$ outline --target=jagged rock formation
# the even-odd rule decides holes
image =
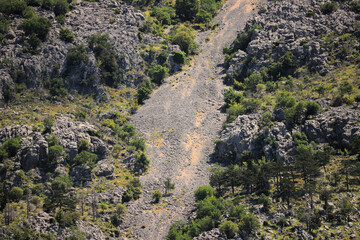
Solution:
[[[311,0],[303,1],[294,0],[290,1],[268,1],[262,4],[258,14],[248,21],[244,31],[248,31],[256,25],[260,28],[254,30],[249,43],[245,49],[239,50],[231,61],[227,73],[229,77],[245,76],[264,67],[268,68],[271,62],[276,62],[288,51],[292,52],[295,57],[296,61],[298,67],[304,65],[308,66],[310,71],[325,75],[339,65],[339,61],[332,62],[334,57],[330,55],[328,45],[325,39],[326,35],[330,35],[339,36],[346,33],[357,31],[355,23],[360,15],[355,11],[351,11],[349,6],[345,5],[333,13],[325,14],[321,12],[320,6],[329,1],[319,1]],[[336,57],[341,57],[341,50],[348,43],[339,41],[339,43],[331,42],[336,45],[335,53]],[[289,66],[283,70],[292,73],[296,70]],[[359,42],[354,42],[352,46],[357,50],[359,47]],[[296,74],[303,74],[300,71]]]
[[[295,145],[292,134],[298,131],[304,132],[307,136],[309,141],[313,141],[320,144],[328,143],[338,148],[345,148],[350,149],[353,137],[360,134],[360,126],[358,125],[360,117],[360,111],[344,107],[331,107],[330,109],[309,120],[305,120],[304,124],[300,126],[295,126],[291,129],[287,128],[284,122],[277,122],[271,127],[261,127],[261,114],[257,113],[248,115],[241,115],[232,123],[227,125],[221,133],[220,141],[216,146],[217,154],[222,158],[227,158],[231,157],[238,161],[240,160],[244,151],[249,151],[256,156],[264,156],[268,159],[276,159],[280,161],[291,162],[293,161],[292,155],[295,153]]]

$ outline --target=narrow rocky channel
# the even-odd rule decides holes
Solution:
[[[253,12],[255,2],[248,0],[228,0],[213,21],[220,24],[215,32],[201,32],[196,39],[200,45],[200,52],[185,70],[166,79],[165,83],[158,89],[153,92],[151,96],[132,118],[131,123],[135,125],[138,130],[146,136],[148,148],[147,155],[152,160],[149,172],[140,177],[143,187],[143,193],[140,199],[131,203],[128,207],[128,217],[122,225],[123,231],[135,239],[165,239],[168,230],[172,222],[185,219],[190,214],[194,207],[193,191],[201,185],[208,184],[209,169],[211,158],[214,148],[214,141],[217,137],[225,118],[225,114],[220,112],[223,101],[223,92],[224,88],[223,81],[224,74],[222,49],[234,40],[238,32],[244,28],[246,21]],[[169,176],[175,184],[175,190],[168,196],[164,196],[160,204],[153,204],[152,199],[152,192],[157,189],[164,193],[164,181]]]

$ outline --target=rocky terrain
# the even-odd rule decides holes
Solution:
[[[261,121],[261,114],[257,113],[248,115],[241,115],[232,123],[227,125],[225,129],[220,134],[220,141],[216,147],[217,153],[221,157],[226,158],[226,154],[230,152],[234,153],[235,161],[239,161],[242,157],[242,152],[249,151],[258,156],[264,156],[268,159],[276,159],[283,162],[293,162],[293,156],[295,152],[295,143],[292,135],[296,132],[301,132],[305,133],[309,140],[320,144],[331,143],[340,147],[350,149],[354,137],[360,134],[358,123],[360,118],[360,114],[358,110],[352,109],[345,107],[331,107],[323,113],[311,119],[307,120],[301,125],[289,130],[284,122],[278,122],[270,127],[263,127]]]
[[[45,88],[53,78],[62,77],[65,82],[65,87],[73,93],[77,91],[84,93],[95,93],[98,99],[102,96],[107,97],[106,92],[103,87],[104,83],[101,76],[101,71],[92,50],[87,45],[88,38],[97,33],[108,34],[108,40],[116,54],[116,61],[122,72],[121,87],[134,87],[143,82],[146,77],[145,61],[140,55],[140,47],[152,44],[160,44],[161,38],[152,34],[142,34],[140,39],[138,27],[144,24],[145,18],[142,12],[138,11],[133,7],[118,1],[106,1],[93,2],[82,1],[72,5],[74,9],[66,14],[66,21],[63,26],[57,21],[54,12],[35,7],[35,11],[39,16],[49,18],[52,25],[51,29],[46,39],[36,51],[35,54],[24,50],[29,40],[18,27],[25,20],[17,15],[10,15],[11,25],[8,32],[5,36],[6,43],[2,45],[0,52],[1,56],[0,70],[1,74],[0,89],[0,99],[3,104],[7,99],[7,91],[13,91],[15,83],[24,84],[29,88],[34,89]],[[70,48],[81,44],[85,46],[89,61],[76,67],[67,65],[68,52]],[[73,43],[60,40],[59,33],[61,29],[69,29],[76,38]],[[179,49],[170,45],[168,49],[169,53]],[[84,80],[90,83],[84,85]]]
[[[326,1],[299,1],[295,0],[280,3],[276,1],[270,1],[263,5],[257,15],[247,22],[245,29],[247,31],[256,26],[249,42],[243,49],[239,49],[229,64],[227,74],[231,77],[240,77],[248,76],[253,72],[260,71],[263,66],[269,68],[272,62],[278,61],[286,52],[290,51],[295,57],[297,67],[304,66],[308,67],[310,72],[316,72],[322,75],[326,75],[332,70],[341,65],[341,61],[335,59],[338,57],[352,59],[351,54],[340,52],[350,44],[344,39],[337,42],[329,42],[332,36],[340,36],[347,33],[352,33],[358,31],[357,23],[359,15],[357,11],[352,11],[349,5],[342,6],[334,12],[322,13],[320,6],[330,2]],[[284,70],[288,73],[293,73],[298,70],[295,74],[300,77],[308,72],[294,68],[294,66],[287,66]],[[355,51],[359,47],[357,42],[350,47],[354,49],[348,51]],[[330,38],[326,40],[326,35]]]

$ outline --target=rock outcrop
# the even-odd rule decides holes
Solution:
[[[305,121],[303,125],[295,127],[289,130],[283,122],[275,122],[272,127],[261,128],[261,115],[258,113],[247,115],[241,115],[232,123],[227,125],[225,129],[221,132],[220,142],[217,143],[217,154],[223,159],[234,158],[239,161],[243,155],[244,151],[250,151],[254,156],[259,157],[264,156],[268,159],[275,159],[286,162],[293,162],[292,156],[295,150],[295,146],[292,134],[299,130],[307,135],[309,142],[313,141],[319,144],[329,143],[331,145],[337,147],[350,149],[352,140],[356,135],[360,135],[360,128],[359,124],[360,118],[360,111],[344,107],[333,107],[311,119]]]
[[[289,1],[267,1],[263,3],[258,14],[248,21],[244,31],[249,30],[255,26],[259,28],[254,30],[249,43],[245,51],[239,50],[230,63],[227,73],[229,77],[238,77],[239,75],[243,77],[250,72],[259,71],[263,67],[269,68],[271,62],[277,62],[286,52],[290,51],[294,55],[297,66],[301,66],[306,65],[311,67],[310,71],[315,71],[321,75],[325,75],[335,67],[338,62],[330,63],[331,59],[329,52],[326,36],[335,37],[355,30],[355,24],[359,16],[359,13],[352,11],[348,5],[344,4],[337,10],[331,13],[326,14],[321,12],[320,6],[329,1],[320,1],[310,0],[304,1],[293,0]],[[338,41],[334,52],[338,51],[342,48],[342,44],[347,44],[346,41]],[[360,43],[354,42],[353,47],[358,48]],[[291,66],[287,71],[292,72]]]

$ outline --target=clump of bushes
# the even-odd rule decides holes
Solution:
[[[79,45],[75,47],[72,47],[68,48],[67,59],[66,57],[67,62],[67,66],[68,68],[72,68],[72,66],[78,66],[82,64],[86,64],[88,62],[89,58],[87,54],[87,52],[84,45],[82,44]]]
[[[149,74],[151,78],[151,80],[155,83],[159,85],[163,82],[164,78],[168,75],[168,68],[164,67],[160,65],[157,65],[149,69]]]
[[[184,64],[186,60],[186,53],[182,51],[180,52],[174,51],[173,56],[174,62],[178,64]]]
[[[106,84],[113,87],[118,87],[123,80],[122,75],[122,71],[118,64],[117,56],[112,46],[109,42],[109,34],[103,34],[97,33],[89,37],[88,42],[89,48],[93,51],[98,62],[100,66],[102,76]]]
[[[4,142],[2,146],[0,146],[0,161],[8,157],[14,157],[16,154],[21,145],[21,140],[16,138],[12,138]]]
[[[60,31],[60,36],[59,34],[60,39],[66,42],[74,42],[75,38],[74,34],[68,29],[66,29],[62,28]]]
[[[43,41],[45,40],[49,32],[52,25],[49,19],[43,17],[37,16],[35,16],[28,19],[25,19],[23,23],[18,27],[23,30],[26,36],[31,36],[29,35],[35,34],[37,38],[38,38]]]
[[[193,54],[197,48],[197,45],[194,39],[195,39],[195,35],[193,31],[189,28],[184,26],[180,26],[171,32],[172,38],[172,43],[180,46],[181,50],[187,54]]]

